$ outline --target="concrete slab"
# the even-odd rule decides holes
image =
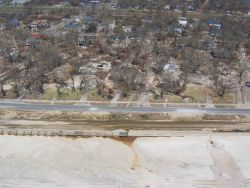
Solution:
[[[121,94],[119,93],[117,94],[116,94],[114,98],[110,101],[110,106],[116,107],[118,104],[118,102],[120,98]]]
[[[87,97],[87,95],[83,95],[80,99],[80,102],[79,103],[75,103],[76,106],[80,106],[78,105],[83,106],[90,106],[92,105],[88,102]]]
[[[140,107],[140,106],[143,107],[147,107],[151,106],[150,102],[149,101],[150,94],[141,93],[141,94],[137,102],[137,106]]]

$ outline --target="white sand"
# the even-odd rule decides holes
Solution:
[[[106,138],[83,138],[74,140],[60,137],[32,137],[0,136],[0,188],[51,188],[55,187],[76,188],[157,188],[173,187],[176,188],[207,187],[250,187],[250,134],[239,134],[226,136],[218,134],[216,135],[193,135],[181,137],[159,138],[138,138],[131,147],[121,142]],[[213,144],[209,143],[212,139]]]

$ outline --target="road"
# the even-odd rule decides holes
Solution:
[[[250,115],[250,109],[228,108],[209,108],[187,107],[149,107],[151,106],[145,107],[123,107],[101,106],[85,106],[80,104],[72,105],[60,105],[42,104],[38,104],[23,102],[13,101],[15,102],[7,101],[1,101],[0,104],[0,109],[24,110],[27,111],[69,111],[92,112],[100,112],[123,113],[168,113],[172,112],[181,113],[206,114],[216,114],[225,115],[229,114],[244,115]]]
[[[21,13],[25,12],[30,9],[31,7],[33,11],[36,11],[48,13],[49,11],[56,10],[73,10],[78,11],[80,10],[85,11],[92,10],[92,8],[88,7],[80,7],[82,8],[77,7],[65,6],[60,7],[50,6],[28,6],[30,7],[22,6],[0,6],[0,13],[6,13],[4,14],[15,13]],[[159,12],[156,10],[151,11],[147,11],[135,9],[123,9],[117,8],[115,9],[106,7],[104,10],[101,10],[97,9],[98,13],[102,11],[102,14],[107,15],[121,17],[145,16],[148,16],[149,14],[158,15]],[[195,12],[187,12],[187,17],[191,17],[189,18],[200,16],[201,14],[212,17],[217,17],[222,16],[224,15],[220,13],[216,13],[210,14],[212,13],[206,13],[203,11],[197,11]],[[177,16],[181,16],[182,12],[181,11],[177,12],[169,11],[168,9],[161,13],[167,15],[171,14]]]

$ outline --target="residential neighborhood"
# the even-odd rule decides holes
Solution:
[[[212,0],[208,3],[203,0],[189,0],[184,3],[180,1],[160,1],[155,2],[147,0],[135,1],[121,0],[115,1],[95,1],[85,0],[47,1],[41,2],[35,0],[23,1],[7,1],[2,0],[0,8],[0,36],[1,43],[0,58],[1,76],[8,72],[12,72],[1,79],[0,96],[4,99],[12,98],[31,99],[80,99],[83,95],[92,100],[98,100],[109,101],[120,93],[120,100],[129,100],[132,95],[137,101],[142,93],[150,93],[150,102],[160,102],[166,99],[171,102],[190,102],[203,103],[207,101],[207,97],[211,97],[214,103],[248,103],[247,95],[249,89],[248,78],[241,76],[249,73],[250,63],[250,42],[249,38],[250,30],[250,19],[248,12],[250,5],[248,1],[242,0],[243,5],[235,6],[233,1],[228,0],[225,4]],[[9,7],[14,5],[20,12],[7,12],[1,11],[1,7]],[[49,8],[40,9],[29,9],[33,6]],[[243,49],[245,65],[241,65],[242,56]],[[24,65],[24,69],[15,69],[19,65]]]

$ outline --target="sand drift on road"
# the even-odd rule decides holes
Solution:
[[[179,187],[189,188],[194,187],[245,187],[250,186],[250,133],[213,133],[212,135],[208,133],[190,133],[190,135],[179,137],[174,136],[167,138],[140,138],[124,140],[116,140],[109,138],[83,138],[75,139],[60,137],[36,137],[0,136],[0,187],[17,188],[31,188],[35,187],[48,188],[59,187],[76,188],[80,187],[89,188],[131,188],[148,187],[152,188]]]

